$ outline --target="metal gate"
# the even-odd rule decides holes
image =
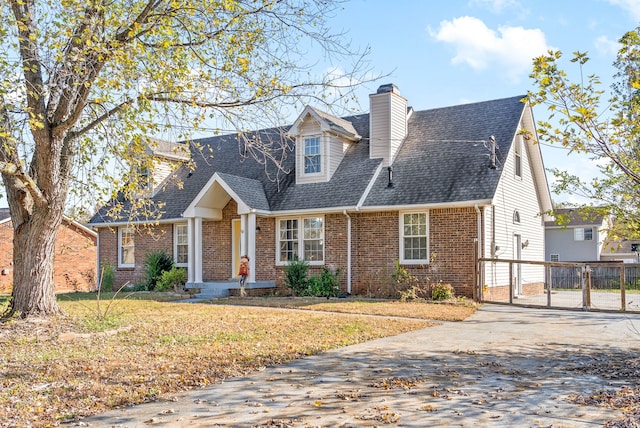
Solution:
[[[615,262],[573,263],[479,258],[476,273],[476,294],[481,302],[503,303],[535,307],[559,308],[585,310],[640,312],[640,264]]]

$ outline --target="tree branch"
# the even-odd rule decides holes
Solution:
[[[34,119],[41,121],[43,126],[42,131],[38,131],[39,127],[31,125],[31,129],[35,132],[48,132],[47,125],[45,121],[45,111],[46,111],[42,71],[37,44],[37,32],[33,18],[35,14],[35,6],[33,0],[11,0],[11,5],[16,21],[19,47],[25,78],[25,82],[32,84],[26,88],[27,104]]]

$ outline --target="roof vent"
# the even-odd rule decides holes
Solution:
[[[397,94],[400,95],[400,92],[398,88],[395,84],[391,83],[387,84],[385,84],[380,86],[377,90],[376,94],[387,93],[392,92]]]

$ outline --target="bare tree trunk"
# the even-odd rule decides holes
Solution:
[[[62,218],[61,209],[55,210],[57,213],[47,207],[34,208],[29,221],[14,221],[13,257],[14,269],[13,276],[14,280],[10,314],[17,314],[24,318],[28,316],[49,315],[61,313],[55,297],[54,268],[55,242],[59,225]]]

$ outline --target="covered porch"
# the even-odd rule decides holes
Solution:
[[[187,288],[204,290],[213,297],[228,295],[229,291],[239,287],[237,275],[241,255],[249,256],[249,271],[246,288],[256,287],[256,278],[259,274],[256,259],[256,243],[257,217],[268,215],[268,203],[260,181],[216,172],[182,215],[187,219],[188,253],[188,269]],[[205,225],[210,222],[219,222],[216,233],[205,240]],[[223,211],[233,199],[237,208],[230,216],[228,210],[225,218]],[[211,258],[215,258],[216,268],[214,273],[204,268],[213,264]],[[263,281],[258,285],[276,287],[274,281]]]

